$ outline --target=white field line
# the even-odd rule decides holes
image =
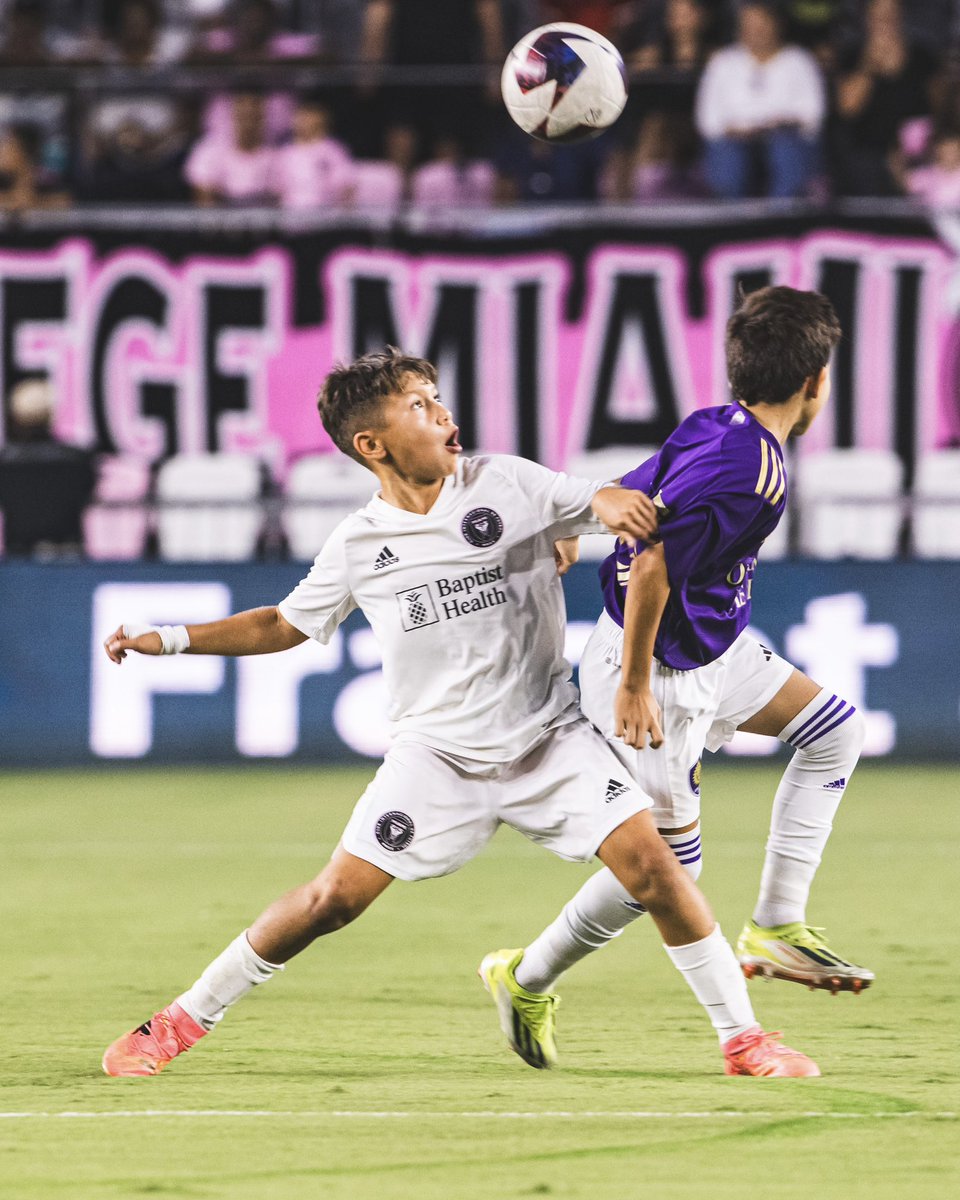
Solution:
[[[675,1120],[726,1120],[839,1119],[843,1120],[912,1119],[957,1120],[960,1112],[927,1110],[849,1112],[841,1111],[749,1111],[745,1110],[691,1111],[455,1111],[439,1112],[421,1111],[265,1110],[149,1110],[31,1112],[0,1111],[0,1120],[50,1119],[55,1120],[92,1120],[134,1118],[186,1118],[193,1119],[216,1118],[264,1118],[306,1120],[333,1119],[362,1120],[417,1120],[438,1121],[477,1120]]]

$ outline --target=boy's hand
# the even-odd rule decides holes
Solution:
[[[649,688],[638,691],[629,690],[621,684],[616,693],[614,703],[614,734],[633,748],[644,750],[648,735],[651,749],[656,749],[662,746],[664,739],[661,724],[661,712]]]
[[[575,536],[567,538],[559,539],[554,542],[554,557],[556,565],[557,574],[562,577],[579,558],[579,537]]]
[[[652,500],[644,493],[633,489],[618,487],[604,487],[594,495],[591,506],[594,513],[612,533],[617,535],[630,546],[634,546],[639,542],[649,543],[658,540],[658,513]]]
[[[104,640],[104,647],[108,656],[112,662],[120,664],[125,657],[128,650],[142,654],[159,656],[163,650],[161,635],[149,626],[139,625],[122,625]]]

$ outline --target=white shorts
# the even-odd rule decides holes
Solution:
[[[478,854],[503,822],[569,861],[589,861],[608,835],[634,813],[651,807],[651,801],[630,777],[604,738],[582,717],[551,730],[519,760],[503,763],[484,763],[450,756],[412,741],[395,743],[355,808],[341,839],[344,849],[402,880],[416,880],[452,873]]]
[[[644,791],[653,797],[653,814],[659,829],[679,829],[698,819],[700,811],[700,760],[704,749],[715,751],[731,739],[737,728],[766,705],[779,692],[795,668],[748,634],[743,634],[714,662],[690,671],[675,671],[654,661],[651,682],[654,696],[661,709],[664,744],[658,749],[635,750],[613,734],[613,699],[620,683],[623,631],[604,611],[588,641],[580,665],[581,708],[590,721],[605,735],[614,751]]]

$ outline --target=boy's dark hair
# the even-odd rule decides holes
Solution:
[[[363,461],[354,448],[353,439],[357,432],[377,426],[380,420],[382,403],[389,396],[400,392],[405,378],[412,375],[436,385],[437,369],[427,360],[407,354],[391,345],[382,350],[365,354],[349,364],[337,364],[327,376],[320,390],[317,404],[323,426],[338,449],[358,461]]]
[[[728,379],[734,398],[749,407],[758,403],[783,404],[800,389],[808,378],[819,376],[841,336],[840,325],[830,300],[823,294],[813,291],[803,291],[784,286],[771,286],[746,295],[727,323],[725,344]]]

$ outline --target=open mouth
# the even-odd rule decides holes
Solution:
[[[462,446],[458,443],[458,437],[459,429],[455,427],[450,436],[445,443],[446,448],[452,452],[458,452],[462,450]]]

